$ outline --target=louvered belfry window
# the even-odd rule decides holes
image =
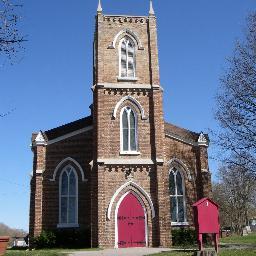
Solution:
[[[134,78],[135,76],[135,46],[133,41],[127,36],[123,38],[121,42],[120,53],[120,76],[123,78],[127,77],[128,78]]]

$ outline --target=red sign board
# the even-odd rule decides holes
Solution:
[[[197,231],[198,237],[199,246],[200,252],[202,249],[202,234],[212,234],[214,235],[215,247],[216,251],[218,251],[218,242],[220,226],[219,223],[219,207],[215,202],[208,198],[204,198],[193,204],[194,212],[195,226]]]

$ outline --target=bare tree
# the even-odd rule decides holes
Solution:
[[[256,180],[248,170],[237,165],[226,165],[221,168],[219,172],[220,177],[220,181],[218,184],[214,184],[213,189],[213,195],[215,200],[219,203],[220,207],[220,218],[222,226],[227,226],[231,227],[232,231],[238,234],[242,234],[243,227],[247,224],[249,219],[252,217],[251,214],[254,214],[256,209],[255,202],[255,192]]]
[[[217,141],[222,150],[222,160],[230,164],[245,167],[256,175],[256,12],[252,12],[249,16],[244,40],[242,40],[236,43],[234,54],[228,61],[228,67],[221,79],[221,85],[217,97],[217,102],[216,119],[220,125],[220,131],[218,132]]]
[[[19,26],[19,22],[21,17],[19,14],[19,7],[21,7],[20,3],[19,5],[19,0],[0,0],[0,57],[2,58],[6,57],[10,60],[14,60],[12,59],[16,57],[17,52],[22,48],[22,42],[26,41],[25,40],[24,37],[20,32]]]

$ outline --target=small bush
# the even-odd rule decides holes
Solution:
[[[37,249],[50,248],[68,248],[72,249],[79,248],[89,248],[90,246],[90,229],[74,229],[69,228],[65,229],[58,229],[50,231],[42,231],[42,232],[39,236],[32,239],[31,240],[31,246]]]
[[[55,247],[56,243],[56,236],[53,232],[49,231],[42,231],[40,235],[32,239],[33,248],[34,246],[37,249],[47,248],[51,248]]]
[[[181,228],[179,229],[173,229],[172,232],[172,241],[174,246],[182,246],[195,245],[197,241],[196,235],[196,231],[193,229]]]
[[[56,247],[63,248],[88,248],[91,246],[90,241],[90,229],[59,229],[55,231],[56,237]]]

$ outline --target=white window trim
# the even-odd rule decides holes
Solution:
[[[52,179],[49,180],[54,182],[56,179],[57,173],[62,165],[66,162],[70,161],[71,162],[79,169],[83,183],[84,182],[88,181],[88,179],[85,179],[84,174],[84,172],[80,164],[74,159],[70,157],[68,157],[64,159],[59,163],[58,164],[55,169],[53,175]]]
[[[118,38],[123,34],[125,35],[129,35],[131,38],[135,40],[138,50],[144,50],[144,48],[137,34],[129,29],[126,29],[122,30],[116,34],[113,40],[109,46],[108,49],[115,49]]]
[[[124,190],[126,187],[131,186],[139,190],[144,196],[149,204],[151,211],[152,219],[154,219],[156,214],[155,213],[155,209],[151,198],[149,194],[140,186],[134,182],[132,181],[128,181],[128,182],[124,184],[116,190],[113,196],[110,201],[107,211],[107,217],[109,221],[111,218],[111,214],[113,203],[114,205],[115,200],[122,190]]]
[[[133,103],[139,110],[141,114],[141,119],[144,120],[148,119],[146,115],[145,116],[145,111],[143,107],[142,106],[139,101],[138,101],[134,98],[133,97],[128,95],[129,96],[124,96],[116,105],[113,111],[113,118],[116,119],[117,113],[118,110],[122,103],[127,100]]]
[[[131,37],[126,35],[126,36],[121,39],[119,45],[118,52],[119,50],[119,75],[118,79],[119,81],[121,77],[121,80],[132,81],[133,79],[138,80],[136,77],[136,56],[135,45],[134,41]],[[121,60],[122,55],[121,54],[121,47],[124,40],[126,40],[126,37],[130,39],[133,44],[134,53],[133,58],[134,58],[133,63],[133,76],[129,77],[122,77]],[[128,74],[128,57],[127,44],[126,47],[126,74]]]
[[[117,79],[119,81],[138,81],[138,78],[136,77],[124,77],[118,76]],[[121,66],[120,67],[121,69]]]
[[[138,200],[142,207],[144,211],[145,221],[145,235],[146,247],[148,247],[148,227],[147,222],[148,224],[147,217],[147,213],[145,205],[142,199],[136,193],[132,191],[128,191],[120,198],[117,204],[115,212],[115,247],[116,249],[119,248],[118,245],[118,223],[117,219],[118,215],[118,211],[121,203],[126,196],[130,193],[132,193]]]
[[[174,168],[180,173],[182,180],[183,198],[184,216],[184,221],[182,222],[172,222],[171,220],[171,225],[188,225],[187,218],[186,200],[186,194],[185,187],[184,176],[183,172],[179,169],[175,167],[172,167],[169,172],[169,178],[171,173],[174,173]],[[175,195],[171,195],[169,191],[170,203],[171,205],[171,198],[174,197],[178,198],[177,192],[176,177],[175,180]],[[178,217],[178,206],[177,208],[177,212],[176,213]],[[170,218],[171,216],[171,211],[170,213]],[[169,185],[170,187],[170,184]]]
[[[187,222],[171,222],[171,226],[189,226],[189,223]]]
[[[135,120],[135,144],[136,150],[130,150],[131,143],[130,140],[130,120],[128,117],[128,150],[126,151],[123,150],[123,121],[122,123],[123,116],[123,112],[129,107],[125,106],[120,112],[120,154],[125,155],[137,155],[141,154],[138,151],[138,138],[137,115],[136,111],[134,111],[129,105],[130,111],[132,111],[133,112]]]
[[[79,227],[78,220],[78,185],[78,177],[77,173],[75,169],[72,165],[68,164],[70,165],[66,165],[62,170],[59,177],[60,177],[59,180],[59,223],[57,224],[57,228],[66,228],[75,227]],[[76,208],[75,223],[62,223],[61,220],[61,191],[62,177],[63,173],[67,170],[65,169],[70,167],[74,173],[76,178]]]
[[[120,155],[140,155],[142,154],[138,151],[120,151]]]

